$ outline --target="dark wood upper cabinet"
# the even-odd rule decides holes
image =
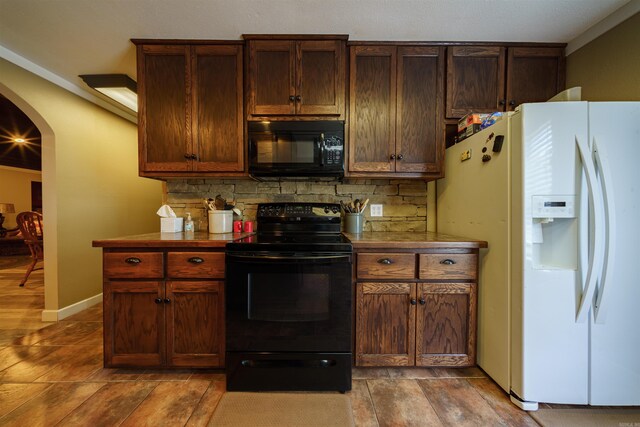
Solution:
[[[461,117],[470,112],[494,112],[503,110],[504,96],[504,82],[505,48],[494,46],[455,46],[448,48],[447,63],[447,83],[446,116],[453,118]]]
[[[525,47],[514,47],[508,49],[506,90],[507,96],[507,110],[512,111],[518,105],[525,102],[543,102],[565,89],[565,79],[566,75],[564,49],[560,48]]]
[[[477,46],[468,46],[449,46],[447,57],[447,83],[446,114],[447,118],[459,118],[471,112],[486,113],[498,111],[513,111],[520,103],[545,101],[565,88],[565,60],[563,47]]]
[[[443,134],[443,114],[442,109],[444,85],[444,49],[437,47],[398,47],[397,105],[396,144],[396,172],[413,172],[431,174],[438,177],[441,172],[444,153]]]
[[[395,153],[395,118],[396,96],[396,46],[352,46],[350,52],[350,103],[349,142],[349,161],[348,172],[394,172],[394,162],[390,160],[390,155]]]
[[[187,176],[196,172],[205,175],[242,175],[244,170],[243,119],[243,71],[242,46],[239,42],[212,44],[158,44],[145,40],[134,41],[138,47],[139,137],[139,164],[141,176]]]
[[[140,172],[157,171],[189,171],[191,166],[184,153],[191,153],[190,123],[191,113],[190,91],[187,83],[190,79],[189,47],[177,45],[138,45],[138,51],[139,133],[139,151]]]
[[[326,118],[344,119],[345,109],[345,37],[338,39],[329,39],[325,37],[315,40],[284,40],[279,38],[264,40],[259,36],[244,36],[248,41],[249,58],[248,77],[248,119],[255,119],[262,116],[330,116]]]
[[[444,148],[443,115],[442,111],[444,78],[444,48],[433,46],[353,45],[350,54],[350,99],[349,156],[348,170],[351,175],[402,174],[406,176],[440,177]]]
[[[238,45],[222,46],[194,46],[192,55],[193,81],[192,111],[194,112],[192,123],[193,151],[199,157],[193,163],[193,171],[215,172],[244,171],[243,119],[242,47]]]

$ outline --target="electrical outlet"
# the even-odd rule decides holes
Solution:
[[[370,207],[370,216],[373,217],[382,217],[383,215],[383,205],[381,204],[371,204]]]

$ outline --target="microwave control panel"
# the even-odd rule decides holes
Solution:
[[[342,163],[342,155],[344,147],[343,142],[341,138],[336,136],[329,136],[325,137],[323,134],[323,140],[324,160],[327,165],[340,164]]]

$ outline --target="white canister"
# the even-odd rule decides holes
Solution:
[[[233,210],[218,210],[216,211],[209,211],[208,213],[209,233],[232,233],[233,214]]]

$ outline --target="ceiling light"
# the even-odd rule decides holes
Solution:
[[[17,143],[22,143],[26,142],[26,140],[22,138],[14,138],[13,141]]]
[[[79,77],[83,79],[87,85],[128,108],[136,112],[138,111],[137,102],[137,83],[127,75],[123,74],[103,74],[101,75],[80,75]]]

